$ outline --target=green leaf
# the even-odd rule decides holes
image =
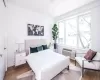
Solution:
[[[56,23],[55,25],[54,23],[54,25],[52,29],[52,36],[53,40],[57,40],[59,32],[57,31],[59,30]]]

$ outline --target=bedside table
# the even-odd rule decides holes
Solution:
[[[15,52],[15,67],[18,66],[19,66],[26,63],[25,56],[26,58],[26,52]]]

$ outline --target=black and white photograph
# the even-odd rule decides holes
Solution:
[[[28,36],[44,36],[44,26],[36,25],[32,24],[29,24],[27,25],[28,29]]]

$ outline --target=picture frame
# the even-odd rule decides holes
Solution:
[[[27,24],[27,30],[28,36],[44,36],[44,26],[37,25],[31,24]]]

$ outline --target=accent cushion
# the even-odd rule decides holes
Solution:
[[[30,47],[30,53],[33,53],[38,52],[37,47]]]
[[[75,57],[76,61],[78,62],[81,67],[92,69],[98,69],[97,65],[96,67],[95,64],[96,63],[85,61],[84,62],[84,66],[82,65],[83,63],[82,64],[83,60],[87,60],[85,58],[81,57]]]
[[[48,45],[43,45],[42,44],[43,50],[48,49],[47,46]]]
[[[90,49],[89,49],[85,56],[83,57],[87,60],[92,60],[95,56],[97,52]]]
[[[38,52],[39,51],[42,51],[44,49],[42,48],[44,47],[41,46],[37,47]]]

